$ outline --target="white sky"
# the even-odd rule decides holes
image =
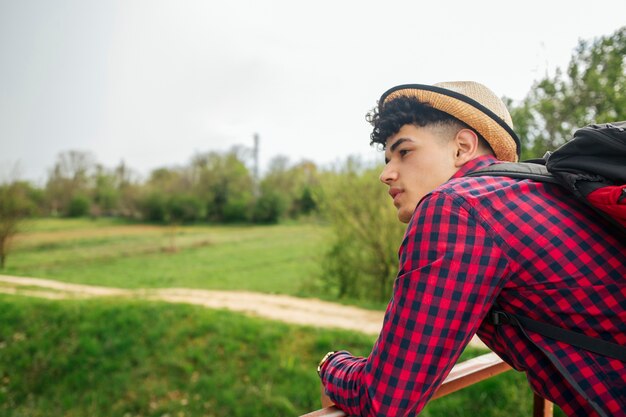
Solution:
[[[363,117],[385,90],[398,84],[464,80],[481,81],[500,95],[522,100],[536,80],[560,67],[565,68],[578,41],[610,34],[624,24],[625,0],[505,1],[356,1],[322,0],[304,2],[295,0],[175,1],[150,0],[116,1],[74,0],[0,0],[0,176],[18,169],[19,176],[42,185],[59,152],[76,150],[92,152],[97,161],[110,168],[122,161],[145,177],[153,168],[186,164],[194,153],[227,149],[236,144],[251,146],[254,132],[261,136],[261,169],[274,155],[287,155],[293,163],[305,158],[323,165],[356,153],[371,159],[376,154],[369,146],[369,126]]]

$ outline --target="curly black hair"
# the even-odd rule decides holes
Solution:
[[[432,126],[441,126],[458,128],[458,130],[465,128],[470,129],[476,133],[481,143],[489,148],[489,146],[482,136],[468,125],[449,114],[436,109],[425,103],[420,102],[416,98],[404,97],[398,97],[384,104],[384,106],[377,106],[367,113],[366,120],[373,126],[373,130],[370,136],[371,141],[369,145],[379,144],[384,151],[387,139],[398,132],[404,125],[411,124],[419,127]]]

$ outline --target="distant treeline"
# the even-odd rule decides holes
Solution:
[[[283,217],[295,218],[313,213],[317,207],[312,191],[319,185],[319,173],[316,164],[308,161],[292,164],[284,157],[276,157],[270,163],[269,168],[262,178],[256,179],[248,166],[249,152],[244,148],[236,147],[227,152],[210,152],[193,156],[188,165],[175,168],[160,168],[153,170],[145,180],[140,180],[135,172],[122,162],[117,167],[109,168],[98,163],[92,154],[86,152],[70,151],[60,154],[54,165],[49,171],[47,181],[42,188],[25,181],[13,181],[11,195],[27,216],[90,217],[113,216],[150,222],[171,223],[214,222],[218,223],[239,222],[274,223]]]

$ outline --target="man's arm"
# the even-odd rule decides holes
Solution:
[[[326,393],[325,389],[323,384],[321,384],[321,404],[322,408],[330,407],[330,406],[334,405],[334,403]]]
[[[508,264],[501,251],[467,203],[454,201],[453,197],[440,193],[434,193],[423,200],[409,225],[400,253],[400,269],[394,287],[393,296],[386,313],[381,333],[368,358],[357,358],[344,351],[336,353],[321,368],[321,378],[329,397],[342,409],[350,414],[367,416],[384,415],[402,415],[419,412],[442,382],[477,329],[494,301],[508,272]]]

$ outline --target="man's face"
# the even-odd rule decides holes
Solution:
[[[398,212],[398,217],[401,222],[408,223],[419,201],[427,194],[448,180],[457,170],[454,157],[457,152],[454,139],[442,137],[440,129],[428,127],[418,127],[414,125],[406,124],[397,133],[387,139],[385,154],[386,165],[380,176],[380,180],[389,186],[389,193]]]

